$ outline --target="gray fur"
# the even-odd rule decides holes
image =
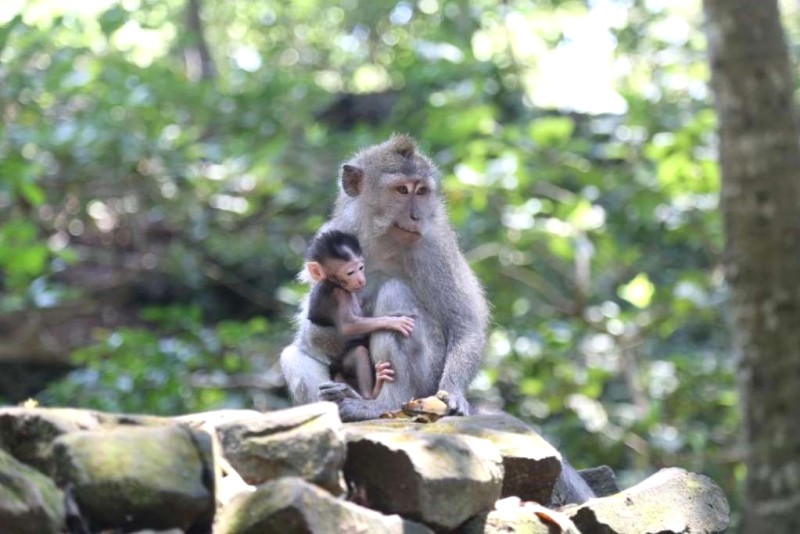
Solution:
[[[367,272],[367,286],[361,295],[364,313],[368,315],[412,315],[415,319],[415,329],[409,338],[387,331],[372,333],[370,341],[370,351],[374,362],[390,361],[395,371],[395,382],[385,384],[377,400],[364,400],[344,384],[330,382],[327,362],[330,355],[339,354],[334,330],[313,325],[305,317],[305,306],[300,315],[298,332],[294,342],[281,354],[281,365],[295,403],[307,403],[322,399],[339,402],[341,419],[348,421],[376,418],[384,411],[395,410],[408,399],[434,395],[440,388],[450,393],[450,406],[454,413],[466,414],[470,409],[465,397],[466,389],[477,373],[484,351],[489,314],[482,288],[463,256],[448,220],[443,200],[438,190],[438,170],[428,158],[418,152],[414,141],[405,136],[394,136],[388,141],[361,151],[344,166],[340,181],[340,192],[332,218],[321,231],[333,228],[356,234],[362,244]],[[402,207],[388,184],[402,176],[420,178],[429,190],[429,194],[413,198],[413,208]],[[400,243],[391,237],[392,225],[396,222],[420,227],[421,238],[412,244]],[[363,171],[360,184],[353,181],[353,167]]]

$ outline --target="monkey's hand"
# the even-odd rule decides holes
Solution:
[[[362,397],[348,385],[344,383],[330,381],[320,384],[318,395],[319,399],[325,401],[337,402],[337,403],[346,398],[362,399]]]
[[[393,382],[394,380],[395,371],[391,367],[391,362],[380,362],[375,365],[376,383],[381,382]]]
[[[375,364],[375,382],[371,397],[369,398],[374,399],[378,397],[382,389],[383,384],[387,382],[394,382],[394,371],[391,367],[391,362],[380,362]]]
[[[386,317],[388,328],[396,331],[407,337],[413,332],[415,322],[414,318],[407,316],[399,316],[395,317]]]
[[[470,415],[470,406],[466,398],[463,394],[451,392],[448,392],[447,397],[447,403],[450,416],[451,415]]]

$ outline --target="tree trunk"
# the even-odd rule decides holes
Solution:
[[[726,239],[725,271],[730,286],[734,352],[737,357],[747,463],[746,502],[743,533],[800,533],[800,328],[800,135],[793,96],[793,80],[777,0],[704,0],[715,105],[718,117],[722,179],[721,203]]]
[[[190,38],[190,43],[185,47],[184,52],[188,76],[191,80],[209,80],[215,77],[216,71],[212,57],[205,36],[205,31],[203,22],[201,16],[202,5],[200,0],[188,0],[186,6],[186,22]]]

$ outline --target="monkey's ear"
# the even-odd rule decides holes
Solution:
[[[314,261],[310,261],[306,263],[306,268],[309,274],[314,282],[318,282],[325,279],[325,272],[320,263]]]
[[[404,134],[394,134],[390,140],[390,145],[393,151],[405,158],[411,157],[417,149],[415,141],[409,136]]]
[[[363,180],[364,174],[361,168],[348,164],[344,164],[341,169],[340,177],[342,188],[348,196],[355,197],[361,193],[363,186]]]

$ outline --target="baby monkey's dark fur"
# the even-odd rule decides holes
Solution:
[[[317,235],[307,250],[307,268],[312,279],[316,282],[309,295],[307,316],[312,323],[321,327],[334,327],[345,340],[341,353],[330,353],[331,376],[337,383],[345,383],[356,389],[362,398],[373,399],[380,393],[383,383],[393,381],[394,373],[389,362],[377,362],[374,366],[368,350],[368,333],[380,330],[395,330],[408,337],[413,329],[413,319],[406,317],[363,317],[359,300],[355,293],[361,290],[366,283],[362,253],[358,239],[351,234],[335,230],[330,230]]]

